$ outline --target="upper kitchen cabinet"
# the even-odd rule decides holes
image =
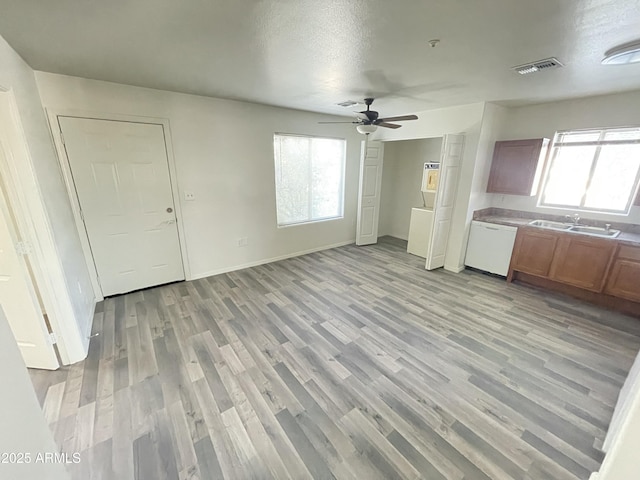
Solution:
[[[547,138],[504,141],[496,141],[487,189],[487,193],[496,193],[527,196],[534,196],[537,192],[549,143]]]

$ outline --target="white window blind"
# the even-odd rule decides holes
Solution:
[[[344,203],[344,180],[346,141],[341,139],[275,134],[274,141],[275,176],[278,227],[343,217]]]
[[[628,213],[635,196],[640,178],[640,128],[609,129],[560,132],[556,134],[552,148],[550,163],[539,205],[544,206],[610,213]]]

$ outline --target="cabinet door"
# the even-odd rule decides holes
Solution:
[[[555,255],[550,274],[551,279],[595,292],[602,292],[607,272],[617,244],[615,241],[604,240],[575,234],[562,235]]]
[[[611,295],[628,299],[634,301],[640,302],[640,262],[636,262],[628,260],[619,259],[614,262],[606,289],[606,293]]]
[[[529,140],[503,141],[496,142],[487,188],[487,192],[530,196],[536,194],[548,144],[548,139],[531,139]]]
[[[619,249],[615,260],[605,289],[605,293],[634,301],[640,301],[640,247],[634,247],[625,245],[621,245]]]
[[[521,271],[522,272],[544,277],[548,276],[558,241],[559,237],[556,233],[527,227],[518,229],[511,266],[511,270]]]

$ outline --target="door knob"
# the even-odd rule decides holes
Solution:
[[[167,213],[171,213],[173,212],[173,208],[170,207],[169,206],[166,210]]]

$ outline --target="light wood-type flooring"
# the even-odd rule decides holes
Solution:
[[[81,463],[70,467],[74,479],[145,480],[172,479],[427,479],[431,480],[522,479],[586,479],[602,462],[601,446],[619,390],[640,344],[640,321],[591,306],[475,272],[425,271],[424,260],[405,253],[406,243],[385,237],[378,245],[365,247],[347,246],[204,279],[165,286],[107,299],[98,306],[87,360],[54,372],[32,371],[32,379],[57,442],[64,452],[81,452]]]

